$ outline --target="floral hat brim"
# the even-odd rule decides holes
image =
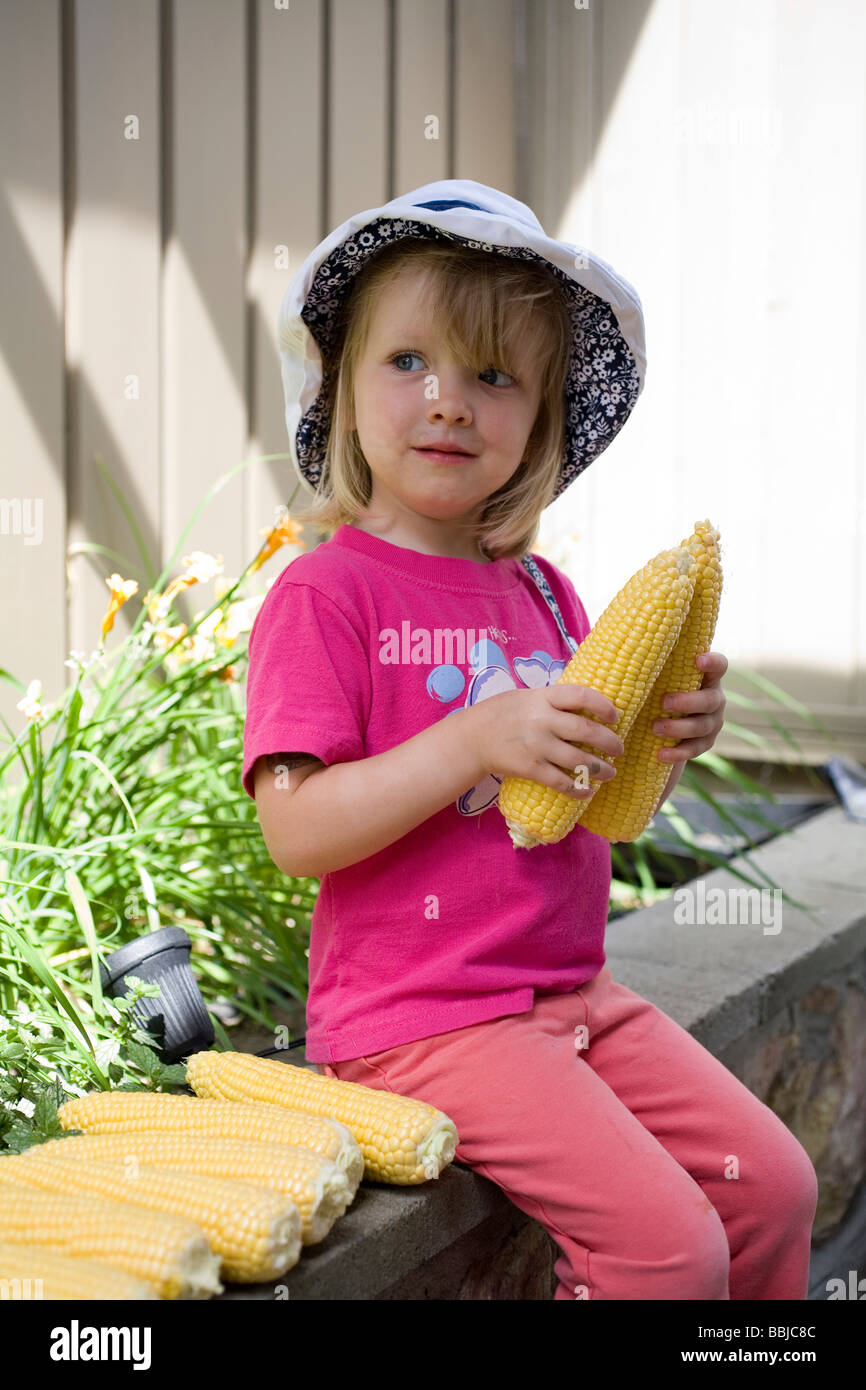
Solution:
[[[277,323],[290,452],[299,476],[315,490],[321,480],[330,428],[327,376],[323,376],[323,360],[333,361],[343,304],[354,279],[372,254],[398,239],[420,237],[456,242],[491,253],[542,262],[554,273],[565,290],[572,326],[570,366],[565,386],[565,439],[561,473],[551,502],[612,442],[629,416],[644,385],[646,361],[643,311],[637,292],[602,259],[585,249],[548,238],[529,207],[502,192],[471,180],[444,180],[425,185],[379,208],[354,215],[330,233],[307,258],[285,292]]]

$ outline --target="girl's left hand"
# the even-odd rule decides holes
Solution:
[[[723,653],[707,652],[697,655],[696,664],[704,673],[701,688],[693,692],[680,692],[667,695],[663,701],[663,707],[690,717],[655,721],[652,732],[661,737],[675,737],[681,740],[675,747],[659,749],[657,757],[663,763],[681,763],[711,749],[724,723],[726,700],[721,688],[721,680],[727,670],[728,662]]]

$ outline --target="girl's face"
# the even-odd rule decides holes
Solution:
[[[474,542],[454,530],[454,523],[475,520],[487,499],[510,479],[523,459],[540,400],[541,388],[528,356],[520,361],[518,378],[492,367],[477,373],[450,358],[422,301],[424,271],[406,268],[386,287],[376,304],[365,348],[355,370],[353,423],[374,481],[367,513],[379,529],[425,552],[479,558]],[[473,455],[458,462],[445,462],[421,449],[446,440]]]

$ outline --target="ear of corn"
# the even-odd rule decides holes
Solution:
[[[689,609],[675,646],[644,701],[621,756],[613,761],[617,777],[599,787],[580,820],[583,827],[612,841],[632,841],[642,834],[652,819],[673,766],[658,759],[658,749],[676,746],[676,737],[659,737],[652,732],[655,721],[678,719],[681,713],[664,709],[661,704],[667,694],[698,690],[703,676],[696,664],[696,656],[710,649],[717,621],[722,585],[719,534],[707,521],[697,523],[692,536],[683,542],[695,559],[695,585]]]
[[[287,1195],[296,1204],[301,1216],[301,1236],[303,1245],[315,1244],[324,1239],[339,1216],[343,1214],[353,1198],[345,1173],[332,1160],[316,1152],[296,1146],[233,1138],[212,1138],[195,1135],[144,1131],[133,1134],[109,1134],[70,1136],[41,1144],[30,1151],[34,1157],[107,1160],[155,1166],[212,1177],[235,1179]]]
[[[239,1102],[262,1101],[337,1118],[352,1130],[364,1156],[367,1179],[410,1186],[436,1177],[452,1159],[459,1141],[455,1124],[441,1111],[424,1101],[317,1074],[310,1069],[238,1052],[201,1051],[187,1059],[187,1082],[198,1095]]]
[[[124,1272],[108,1264],[85,1258],[63,1254],[48,1246],[31,1244],[16,1244],[0,1241],[0,1300],[20,1301],[41,1300],[51,1301],[80,1300],[114,1301],[119,1300],[158,1300],[159,1296],[152,1284]]]
[[[65,1102],[56,1112],[64,1130],[79,1130],[86,1134],[117,1133],[134,1133],[142,1130],[171,1132],[282,1143],[307,1148],[333,1160],[345,1174],[353,1195],[364,1175],[364,1161],[358,1143],[348,1127],[335,1120],[260,1102],[250,1103],[241,1110],[227,1100],[184,1096],[162,1092],[130,1092],[117,1090],[96,1092]]]
[[[134,1163],[40,1156],[26,1153],[0,1158],[0,1181],[57,1192],[84,1193],[106,1196],[114,1201],[186,1217],[202,1229],[213,1252],[219,1256],[221,1275],[231,1283],[266,1282],[280,1277],[299,1261],[301,1245],[301,1217],[295,1204],[284,1195],[244,1183]]]
[[[219,1262],[201,1228],[187,1218],[137,1207],[101,1196],[55,1190],[36,1190],[22,1179],[13,1183],[8,1165],[28,1155],[0,1157],[0,1240],[6,1245],[45,1245],[62,1255],[101,1262],[151,1285],[160,1299],[202,1300],[224,1291],[218,1278]]]
[[[624,744],[646,696],[658,676],[678,638],[694,590],[693,557],[685,547],[674,547],[655,556],[623,586],[573,655],[557,684],[580,684],[598,690],[613,702],[621,714],[615,729]],[[507,777],[502,780],[498,801],[516,849],[560,842],[582,817],[598,791],[580,801],[565,793],[527,779]],[[607,760],[608,755],[590,744],[575,743],[574,747]],[[564,770],[572,775],[576,763]]]

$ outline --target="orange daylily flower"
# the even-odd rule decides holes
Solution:
[[[258,533],[266,538],[266,546],[252,564],[250,572],[255,572],[280,548],[286,544],[292,544],[307,548],[299,538],[302,533],[302,527],[288,516],[273,528],[262,528]]]
[[[124,581],[118,573],[114,573],[105,581],[110,590],[110,602],[101,626],[102,640],[113,628],[115,615],[121,606],[126,603],[131,596],[138,592],[138,583],[132,580]]]
[[[167,617],[173,599],[176,594],[200,582],[208,582],[223,571],[223,556],[214,557],[204,552],[197,551],[183,558],[183,563],[187,568],[187,574],[177,576],[171,581],[162,595],[147,595],[147,605],[150,619],[153,624]]]

